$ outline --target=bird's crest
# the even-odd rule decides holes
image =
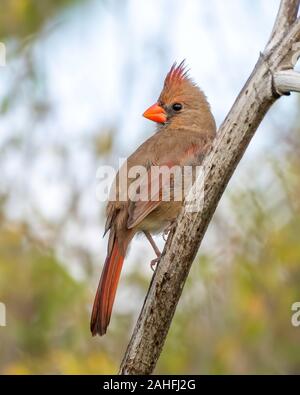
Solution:
[[[188,70],[184,59],[178,66],[176,62],[173,64],[165,79],[165,87],[170,87],[177,84],[189,79],[188,74],[189,70]]]

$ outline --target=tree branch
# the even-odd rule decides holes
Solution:
[[[282,0],[280,4],[279,10],[276,18],[270,38],[265,50],[268,50],[272,48],[283,38],[286,33],[287,29],[294,23],[297,17],[299,6],[299,0]]]
[[[283,95],[288,94],[291,92],[300,92],[300,73],[293,70],[285,70],[275,73],[274,78],[274,83],[276,90],[278,93]]]
[[[165,341],[174,313],[191,266],[219,201],[234,171],[265,114],[282,93],[287,93],[286,89],[298,90],[298,80],[293,89],[289,73],[289,83],[282,84],[283,74],[279,73],[289,64],[294,64],[295,56],[294,46],[300,39],[300,21],[295,19],[299,8],[299,1],[291,0],[282,0],[280,8],[273,30],[271,38],[264,52],[260,57],[252,73],[220,128],[209,155],[205,158],[203,166],[204,170],[197,181],[198,185],[204,185],[204,197],[201,201],[201,210],[196,212],[190,212],[187,201],[177,221],[177,226],[174,234],[169,235],[162,258],[154,275],[138,320],[120,368],[120,374],[151,374],[155,366]],[[194,185],[190,194],[196,193],[197,185]],[[201,198],[196,194],[197,200]]]

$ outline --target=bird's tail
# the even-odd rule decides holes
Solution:
[[[91,318],[90,328],[93,336],[97,334],[101,336],[105,334],[110,321],[111,314],[119,279],[128,243],[126,242],[121,251],[117,238],[115,237],[111,251],[106,259],[96,294],[93,307]]]

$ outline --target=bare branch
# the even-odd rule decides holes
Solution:
[[[282,95],[287,94],[291,92],[300,92],[300,73],[293,70],[285,70],[275,73],[274,78],[274,85],[276,89],[277,92]]]
[[[169,236],[162,258],[154,275],[138,320],[120,368],[120,374],[150,374],[154,369],[165,341],[174,313],[191,266],[207,228],[222,195],[232,175],[261,121],[273,103],[280,97],[280,93],[287,93],[282,83],[283,74],[280,74],[287,64],[294,64],[295,56],[294,46],[300,39],[300,21],[295,19],[296,10],[298,11],[299,1],[289,0],[283,0],[273,29],[272,46],[268,42],[269,50],[263,51],[252,73],[220,128],[209,155],[204,160],[204,171],[202,175],[204,182],[204,198],[200,211],[191,213],[185,205],[177,221],[177,227],[175,233]],[[294,81],[294,91],[299,83]],[[284,29],[284,34],[280,34],[279,29]],[[284,81],[287,85],[287,74]]]
[[[300,3],[300,0],[281,0],[280,6],[269,41],[266,47],[267,51],[271,49],[283,38],[286,33],[287,29],[294,23],[297,17]]]

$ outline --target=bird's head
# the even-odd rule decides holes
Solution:
[[[199,126],[205,118],[212,118],[209,105],[204,94],[200,89],[189,77],[184,60],[179,65],[173,64],[165,79],[163,88],[157,102],[146,110],[143,115],[145,117],[161,125],[171,125],[177,127],[185,125],[192,120],[194,124]]]

